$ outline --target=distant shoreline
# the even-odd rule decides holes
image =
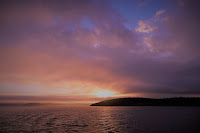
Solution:
[[[0,106],[42,106],[55,105],[64,105],[64,104],[50,103],[0,103]]]
[[[122,98],[107,100],[92,104],[89,106],[200,106],[200,98],[198,97],[175,97],[173,98],[162,98],[158,99],[152,98]]]

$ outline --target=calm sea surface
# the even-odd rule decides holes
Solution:
[[[176,133],[200,133],[200,107],[101,107],[79,106],[38,106],[14,107],[10,107],[0,106],[0,132],[53,132],[57,133],[62,132],[66,132],[73,133],[71,132],[91,133],[89,132],[98,133],[112,133],[116,132],[125,133]]]

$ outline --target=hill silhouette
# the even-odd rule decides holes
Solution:
[[[149,98],[122,98],[107,100],[92,104],[89,106],[200,106],[200,98],[198,97],[187,98],[181,97],[175,97],[173,98],[163,98],[159,99]]]

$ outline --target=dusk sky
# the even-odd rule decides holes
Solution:
[[[90,103],[108,98],[123,97],[153,97],[157,98],[182,96],[187,97],[200,96],[200,4],[199,0],[47,0],[0,0],[0,102],[35,102]]]

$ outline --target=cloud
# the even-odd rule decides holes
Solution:
[[[165,11],[167,10],[160,10],[158,11],[157,11],[153,17],[148,20],[140,20],[138,21],[138,25],[135,30],[136,32],[147,33],[151,33],[158,30],[159,28],[159,24],[157,24],[164,20],[166,20],[166,18],[162,18],[161,20],[161,15],[167,12]]]
[[[168,12],[166,21],[160,21],[160,24],[158,25],[159,29],[157,33],[150,33],[147,35],[142,36],[142,40],[152,54],[146,54],[152,57],[146,60],[139,58],[145,62],[137,66],[149,66],[144,68],[140,68],[142,71],[138,70],[138,76],[135,72],[131,75],[137,75],[137,79],[144,81],[144,85],[135,86],[131,86],[127,87],[127,92],[135,91],[140,90],[148,93],[153,92],[168,94],[194,94],[199,95],[199,79],[200,75],[199,70],[199,54],[200,52],[198,47],[200,42],[197,36],[199,33],[199,14],[197,13],[199,9],[196,5],[198,5],[198,1],[184,1],[184,7],[177,7],[178,11],[176,13],[172,12]],[[131,74],[131,66],[129,70],[127,67],[127,74]],[[147,76],[151,75],[150,76],[154,75],[152,79]],[[160,12],[155,14],[165,13],[164,11]],[[136,67],[134,63],[132,66]],[[152,19],[151,21],[156,21]]]
[[[182,56],[188,56],[192,57],[199,56],[199,44],[200,40],[198,36],[200,30],[199,27],[200,17],[198,13],[199,11],[198,4],[200,3],[197,1],[191,1],[185,0],[184,3],[184,7],[178,7],[178,10],[177,15],[173,14],[171,14],[168,20],[164,23],[164,27],[165,25],[169,31],[171,35],[171,37],[170,39],[177,43],[178,47],[177,49],[173,49],[175,50],[173,51]]]
[[[152,36],[152,34],[144,36],[143,39],[147,46],[151,46],[150,50],[154,49],[154,52],[165,53],[169,53],[169,52],[177,56],[181,56],[188,59],[196,58],[199,54],[199,39],[197,36],[199,33],[199,29],[198,27],[200,19],[199,15],[197,14],[199,8],[195,5],[199,3],[194,1],[189,2],[187,0],[183,2],[185,3],[184,7],[179,7],[177,4],[177,11],[176,13],[172,12],[170,12],[164,16],[159,19],[159,23],[154,23],[158,28],[158,29]],[[152,23],[155,20],[151,20]]]
[[[200,80],[199,47],[199,18],[197,5],[195,2],[185,1],[184,7],[177,7],[177,13],[171,12],[166,14],[164,10],[160,10],[148,20],[139,20],[135,31],[131,31],[124,26],[122,17],[105,3],[95,3],[95,1],[66,1],[57,4],[52,1],[50,3],[34,2],[28,3],[24,2],[11,4],[7,3],[1,4],[2,8],[0,23],[1,30],[0,57],[0,93],[8,95],[9,100],[9,94],[22,95],[42,95],[60,96],[64,95],[72,99],[83,100],[82,98],[78,99],[79,95],[88,95],[97,90],[111,90],[121,95],[128,96],[133,95],[142,96],[147,94],[152,95],[160,94],[165,95],[180,95],[199,95]],[[91,23],[83,26],[82,21],[86,19]],[[91,24],[94,26],[87,28],[87,26]],[[60,101],[69,99],[61,98]],[[161,21],[166,17],[165,21]],[[27,97],[23,98],[28,100]]]
[[[155,37],[160,35],[157,33],[162,33],[163,31],[162,26],[161,26],[163,22],[167,21],[168,17],[166,16],[160,16],[166,12],[166,10],[160,10],[156,12],[154,16],[147,20],[140,20],[138,21],[138,25],[135,30],[137,32],[142,33],[146,33],[140,36],[140,37],[143,41],[142,40],[142,44],[146,45],[146,49],[150,51],[151,52],[158,52],[160,51],[159,47],[160,48],[166,49],[166,46],[161,45],[162,43],[163,42],[158,42],[154,41],[154,38],[157,38]],[[161,36],[162,39],[157,39],[163,41],[169,41],[167,40]]]
[[[167,12],[165,11],[167,10],[160,10],[158,11],[157,11],[154,17],[157,17]]]
[[[59,94],[63,92],[67,95],[75,94],[84,94],[94,92],[95,88],[108,89],[113,89],[114,84],[118,84],[121,77],[118,77],[112,70],[111,58],[103,54],[108,54],[110,49],[118,49],[118,47],[123,47],[136,48],[137,37],[134,33],[124,27],[122,23],[118,18],[117,13],[108,8],[103,4],[99,5],[90,1],[88,1],[82,5],[81,2],[66,1],[63,6],[62,3],[56,4],[50,2],[49,4],[41,3],[27,3],[13,4],[14,7],[11,8],[9,3],[4,4],[4,12],[1,14],[2,22],[1,26],[4,30],[4,37],[1,41],[1,49],[0,62],[2,62],[0,66],[1,92],[2,93],[13,91],[12,87],[16,85],[15,94],[26,94],[30,93],[37,94]],[[95,25],[91,30],[81,26],[81,23],[85,18],[81,16],[85,16]],[[47,19],[43,20],[43,17],[38,16],[37,14],[51,16]],[[95,48],[93,45],[97,43],[102,44]],[[10,88],[10,90],[6,90],[3,88]],[[27,12],[22,11],[28,8]],[[39,12],[34,12],[36,8]],[[105,9],[103,14],[101,9]],[[38,92],[38,88],[42,90]],[[98,18],[104,18],[103,20]],[[68,9],[73,8],[73,10]]]
[[[155,26],[154,25],[153,27],[149,21],[144,21],[140,20],[138,23],[138,27],[136,29],[137,32],[148,33],[150,33],[155,31],[159,28]]]

